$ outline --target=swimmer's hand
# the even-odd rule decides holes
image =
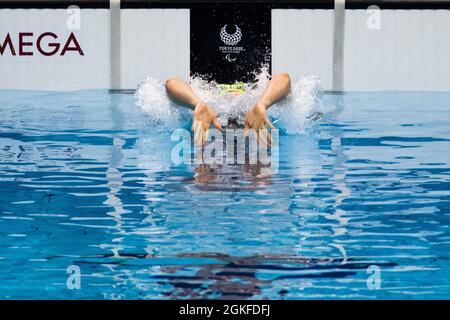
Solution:
[[[217,118],[217,116],[214,110],[203,102],[199,102],[195,107],[193,115],[193,124],[192,128],[194,132],[194,144],[198,146],[204,144],[207,138],[207,132],[210,128],[212,123],[216,129],[221,130],[221,126]]]
[[[272,141],[272,138],[268,130],[267,126],[271,128],[271,129],[275,129],[268,117],[266,113],[266,105],[258,103],[253,107],[251,108],[246,117],[244,128],[244,135],[248,137],[249,129],[255,129],[258,140],[264,145],[270,145]]]

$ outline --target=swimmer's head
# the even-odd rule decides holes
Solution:
[[[242,128],[245,127],[241,124],[239,122],[237,118],[229,118],[227,123],[225,127],[225,128],[234,129]]]

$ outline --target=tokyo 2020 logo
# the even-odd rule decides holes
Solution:
[[[236,25],[235,24],[236,29],[234,33],[233,34],[229,34],[226,30],[227,25],[224,25],[221,30],[220,33],[220,37],[223,42],[227,45],[233,46],[239,43],[242,37],[242,33],[240,28]]]

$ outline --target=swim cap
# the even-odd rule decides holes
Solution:
[[[238,82],[234,84],[217,84],[217,88],[218,88],[222,91],[221,94],[228,93],[236,93],[241,94],[245,93],[244,86],[246,85],[242,82]]]

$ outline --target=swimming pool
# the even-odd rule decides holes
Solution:
[[[263,172],[258,167],[226,166],[208,173],[206,180],[200,180],[191,166],[170,164],[170,132],[157,127],[136,103],[133,94],[113,94],[100,90],[64,93],[0,90],[0,299],[122,299],[225,298],[272,299],[449,298],[450,188],[450,114],[448,108],[450,93],[392,92],[347,92],[342,95],[323,94],[323,104],[337,107],[317,123],[300,134],[282,134],[280,138],[280,165],[277,173]],[[68,279],[74,267],[81,272],[79,287],[71,288]],[[382,282],[373,285],[374,269]]]

